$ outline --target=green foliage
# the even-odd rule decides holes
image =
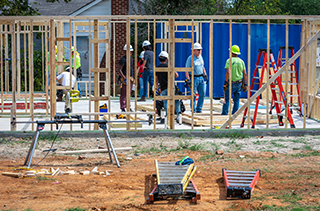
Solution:
[[[144,1],[136,1],[138,5],[138,9],[134,9],[133,12],[135,14],[162,15],[205,15],[224,14],[226,4],[226,0],[183,0],[185,1],[177,0],[146,0]]]
[[[53,178],[43,177],[39,176],[35,179],[40,180],[44,180],[51,181],[55,181],[57,180]]]
[[[27,16],[40,15],[38,12],[38,10],[33,8],[29,5],[27,0],[1,0],[0,7],[0,11],[2,11],[0,14],[2,16]]]

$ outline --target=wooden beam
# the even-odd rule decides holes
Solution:
[[[99,97],[99,86],[100,88],[99,79],[99,74],[100,73],[96,72],[94,74],[94,97]],[[94,68],[98,68],[99,66],[99,45],[98,43],[94,43]],[[94,19],[94,40],[99,38],[99,32],[98,19]],[[99,101],[94,101],[94,112],[99,112]],[[97,130],[99,129],[99,125],[98,124],[94,124],[94,129]],[[97,114],[95,117],[95,120],[99,120],[99,116]],[[92,42],[92,40],[91,39],[90,42],[90,46]]]

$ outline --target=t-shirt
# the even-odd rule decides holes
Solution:
[[[62,86],[70,86],[70,72],[67,72],[65,71],[63,72],[59,75],[57,76],[57,80],[60,80],[62,77]],[[74,75],[72,75],[72,87],[73,89],[76,79]]]
[[[166,72],[156,72],[156,76],[158,77],[158,80],[160,84],[160,87],[162,91],[167,89],[168,85],[168,73]],[[166,62],[165,64],[161,64],[157,67],[164,67],[164,68],[168,67],[168,65]]]
[[[143,64],[143,60],[140,60],[137,65],[137,66],[139,69],[139,78],[143,78],[143,74],[142,76],[143,70],[142,68]]]
[[[145,70],[150,72],[153,71],[154,59],[154,52],[149,50],[146,50],[144,55],[144,59],[146,62],[145,66]]]
[[[198,58],[194,55],[194,75],[202,75],[203,73],[204,62],[202,57],[200,54]],[[192,67],[192,55],[190,55],[187,60],[186,63],[185,67]]]
[[[123,66],[121,70],[125,77],[126,77],[126,55],[122,57],[119,62],[120,65]],[[130,76],[133,76],[133,60],[131,56],[130,59]]]
[[[245,70],[245,64],[243,60],[238,57],[232,57],[232,81],[237,81],[242,80],[243,76],[243,70]],[[225,65],[225,69],[229,68],[230,63],[228,58]]]

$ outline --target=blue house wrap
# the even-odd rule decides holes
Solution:
[[[218,98],[223,97],[223,85],[224,83],[226,70],[224,68],[226,60],[229,58],[229,23],[214,23],[213,28],[213,97]],[[250,79],[252,79],[258,55],[258,50],[261,48],[267,48],[267,24],[251,24],[251,74]],[[239,45],[241,53],[240,58],[242,58],[248,68],[248,23],[232,23],[232,44]],[[270,49],[272,50],[275,60],[278,60],[279,46],[285,46],[286,42],[286,24],[270,24]],[[200,42],[203,48],[202,53],[205,63],[205,68],[209,76],[209,54],[210,32],[210,23],[199,23],[201,31],[199,33],[199,40],[197,40],[196,32],[194,32],[194,42]],[[191,55],[191,43],[175,43],[175,67],[185,67],[185,63],[189,55]],[[301,25],[289,25],[289,45],[294,47],[295,52],[300,49],[300,45]],[[186,26],[178,26],[174,36],[177,38],[192,38],[191,26],[190,25],[187,32],[179,32],[179,30],[186,30]],[[157,29],[157,39],[161,38],[161,24],[158,24]],[[185,79],[185,74],[181,71],[177,80],[184,81]],[[161,44],[157,44],[156,55],[158,55],[161,51]],[[184,90],[184,83],[178,83],[179,90]],[[206,96],[209,96],[209,85],[207,83]],[[241,97],[246,97],[247,93],[242,92]],[[299,65],[299,60],[297,60],[297,72]],[[285,53],[283,50],[283,57],[285,57]],[[262,65],[262,58],[260,61],[260,65]],[[156,65],[159,64],[158,58]]]

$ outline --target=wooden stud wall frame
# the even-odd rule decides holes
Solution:
[[[202,43],[202,23],[210,23],[209,56],[210,54],[209,65],[206,70],[210,75],[209,85],[210,111],[210,128],[213,128],[213,82],[212,78],[213,68],[213,22],[229,20],[230,27],[228,32],[232,35],[232,25],[238,20],[246,20],[248,24],[248,59],[247,64],[248,88],[250,84],[251,38],[251,20],[267,20],[267,51],[269,55],[270,43],[270,21],[275,20],[285,20],[286,28],[286,64],[273,76],[268,81],[260,90],[250,98],[248,97],[246,102],[235,114],[231,114],[231,106],[225,122],[221,127],[223,129],[227,127],[232,128],[232,121],[247,107],[253,102],[258,95],[269,88],[268,84],[272,83],[277,75],[286,78],[285,93],[288,94],[288,76],[289,64],[300,58],[299,81],[302,102],[303,128],[307,127],[306,118],[312,118],[320,120],[320,97],[316,95],[320,84],[320,78],[316,79],[316,41],[320,34],[320,18],[316,16],[87,16],[40,16],[34,17],[22,16],[9,17],[1,16],[0,21],[0,47],[1,51],[0,60],[0,116],[12,119],[13,115],[17,118],[26,117],[33,121],[40,117],[48,117],[52,120],[57,111],[56,96],[56,90],[62,88],[56,87],[56,71],[59,73],[63,71],[66,64],[72,66],[71,51],[72,46],[77,50],[77,33],[89,33],[89,56],[89,81],[85,83],[86,95],[89,99],[89,118],[99,119],[99,104],[103,101],[108,101],[109,112],[111,108],[111,87],[115,90],[116,76],[116,60],[115,53],[111,54],[111,46],[115,47],[115,23],[126,23],[126,43],[130,42],[130,36],[134,37],[134,57],[138,58],[137,51],[140,40],[137,29],[139,24],[146,24],[148,40],[155,44],[153,50],[156,52],[156,43],[160,43],[161,50],[166,50],[170,55],[169,66],[167,70],[169,76],[168,97],[156,97],[156,99],[168,99],[168,124],[170,129],[174,129],[174,99],[189,99],[193,101],[193,86],[191,90],[192,95],[184,96],[174,96],[174,71],[182,72],[191,70],[186,68],[175,67],[174,58],[178,56],[175,52],[175,43],[193,43],[193,41]],[[302,19],[301,45],[292,58],[288,58],[289,20]],[[34,62],[34,38],[37,32],[41,35],[41,52],[42,58],[41,65],[43,94],[35,93],[35,85]],[[185,29],[193,34],[191,39],[175,38],[175,34],[178,30],[178,26],[192,26]],[[106,57],[106,68],[99,68],[99,45],[105,45]],[[39,96],[46,100],[45,112],[39,113],[35,112],[34,104]],[[161,24],[161,37],[156,40],[154,36],[157,24]],[[24,102],[25,110],[17,110],[17,101]],[[106,73],[106,81],[101,81],[99,77],[101,72]],[[69,35],[66,36],[64,24],[69,24]],[[130,94],[127,94],[127,110],[130,109]],[[69,51],[69,62],[64,61],[64,54]],[[194,128],[194,117],[192,112],[190,129]],[[100,85],[104,86],[105,94],[101,96]],[[3,104],[7,102],[12,103],[10,110],[5,110],[9,107]],[[135,107],[137,110],[137,91],[135,91]],[[128,123],[126,130],[137,129],[137,125],[132,129]],[[250,127],[250,115],[247,119],[248,130]],[[267,118],[266,127],[269,128],[269,120],[267,111]],[[16,125],[9,127],[13,131],[17,130]],[[99,33],[106,33],[103,38],[99,37]],[[127,118],[138,119],[137,115],[132,116]],[[232,36],[230,36],[230,49],[232,45]],[[126,92],[130,92],[130,81]],[[93,129],[98,130],[98,125],[94,125]],[[190,77],[194,80],[193,70]],[[95,102],[92,110],[91,101]],[[287,128],[287,122],[285,117],[285,128]],[[91,69],[91,59],[93,55],[93,61]],[[133,64],[136,68],[137,59]],[[114,38],[112,44],[110,35]],[[58,50],[56,56],[55,45]],[[129,61],[126,68],[130,68]],[[130,35],[130,30],[135,33]],[[131,53],[128,49],[127,56]],[[149,40],[153,36],[155,40]],[[153,59],[157,60],[157,54]],[[113,97],[115,97],[115,91],[113,91]],[[193,111],[193,103],[190,107]],[[33,123],[31,129],[35,129]],[[94,76],[92,81],[91,72]],[[93,97],[91,91],[95,92]],[[74,71],[76,66],[74,61]]]

